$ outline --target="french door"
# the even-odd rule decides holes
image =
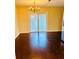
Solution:
[[[32,14],[30,17],[30,25],[31,39],[31,47],[36,48],[45,48],[47,45],[46,30],[46,26],[47,28],[46,21],[47,15],[45,14]]]
[[[37,32],[46,31],[46,26],[47,28],[46,23],[46,14],[32,14],[30,17],[30,32]]]

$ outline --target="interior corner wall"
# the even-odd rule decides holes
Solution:
[[[63,15],[64,7],[40,7],[40,13],[47,13],[48,14],[47,19],[47,32],[54,31],[62,31],[62,19]],[[21,33],[26,33],[30,32],[30,25],[29,16],[30,12],[28,10],[29,7],[23,6],[16,6],[16,16],[17,14],[16,18],[18,18],[14,20],[16,20],[16,29],[15,27],[16,33],[18,32]]]
[[[27,8],[20,7],[16,7],[16,13],[17,17],[16,15],[17,19],[16,19],[18,23],[19,33],[28,33],[29,31],[29,24],[28,13]]]
[[[15,38],[20,34],[19,29],[19,22],[18,22],[17,11],[15,14]]]

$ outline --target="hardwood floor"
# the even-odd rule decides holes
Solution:
[[[39,32],[39,34],[36,32],[34,33],[22,33],[16,38],[15,43],[15,47],[16,59],[64,59],[64,48],[65,47],[61,46],[60,42],[61,44],[60,40],[61,42],[61,32],[49,32],[47,33],[43,32]],[[39,36],[36,35],[38,34]]]

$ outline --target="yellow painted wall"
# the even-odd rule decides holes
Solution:
[[[40,13],[47,13],[47,29],[48,33],[50,31],[61,31],[62,27],[62,20],[64,8],[62,7],[40,7]],[[19,33],[25,33],[30,32],[30,27],[29,24],[30,26],[30,21],[29,16],[31,13],[28,8],[30,7],[26,6],[28,7],[22,6],[16,6],[16,13],[17,17],[16,15],[17,19],[16,19],[18,23],[18,24]],[[16,31],[17,33],[17,29],[16,27]]]
[[[28,12],[26,8],[18,7],[16,7],[16,11],[17,19],[16,20],[18,21],[19,29],[19,33],[24,33],[29,32],[29,21],[28,16]]]

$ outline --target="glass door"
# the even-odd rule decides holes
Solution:
[[[47,28],[46,23],[46,14],[32,14],[30,17],[30,32],[44,32],[42,31],[46,32],[46,26]]]
[[[38,32],[38,15],[36,14],[32,14],[30,17],[30,32]]]
[[[39,31],[41,32],[43,32],[41,31],[46,32],[46,26],[47,28],[46,23],[46,14],[39,14]]]

